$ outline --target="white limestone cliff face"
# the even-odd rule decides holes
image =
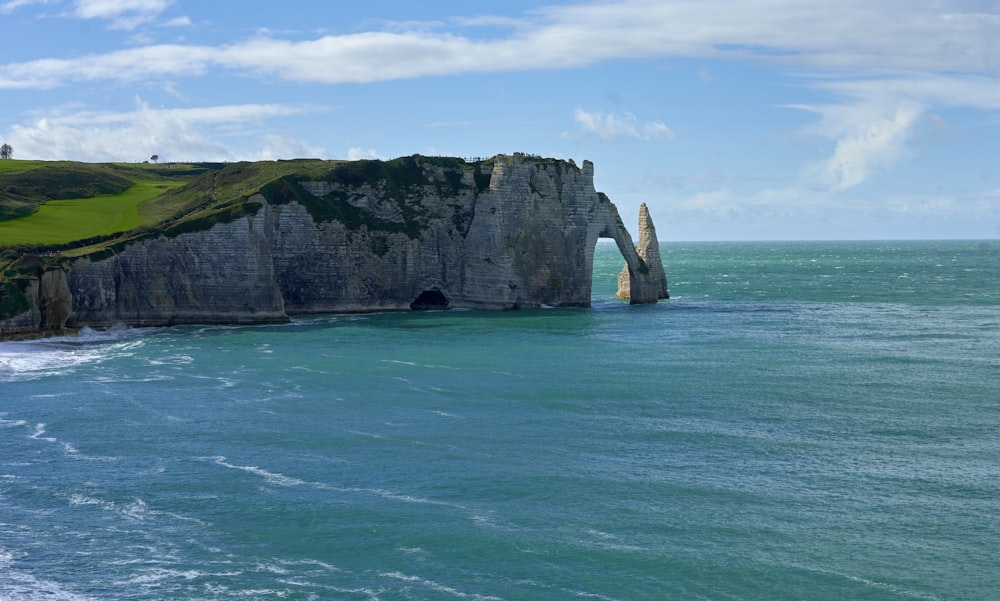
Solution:
[[[140,326],[171,325],[189,323],[263,323],[287,320],[281,295],[275,283],[269,240],[261,214],[268,211],[226,223],[217,224],[208,231],[184,234],[171,238],[163,236],[135,244],[107,259],[95,262],[85,258],[75,263],[68,272],[67,285],[72,297],[72,310],[66,324],[71,327],[87,326],[104,327],[117,323]]]
[[[593,187],[593,165],[586,161],[581,169],[570,162],[514,154],[474,167],[426,162],[407,165],[419,177],[402,187],[387,180],[289,181],[247,200],[257,211],[205,231],[146,239],[101,260],[80,259],[49,285],[60,300],[58,318],[66,327],[107,326],[117,323],[146,326],[188,323],[261,323],[287,320],[290,314],[400,310],[415,308],[462,308],[500,310],[542,306],[590,306],[594,247],[599,237],[613,237],[633,271],[631,303],[649,303],[665,296],[665,279],[651,278],[613,204]],[[46,312],[35,300],[33,325],[44,321]]]
[[[664,270],[655,229],[646,204],[642,202],[640,206],[638,223],[639,237],[636,247],[638,255],[642,258],[649,270],[648,277],[656,291],[657,299],[664,299],[669,298],[666,275]],[[627,299],[632,298],[632,271],[627,263],[618,275],[618,288],[616,298]]]

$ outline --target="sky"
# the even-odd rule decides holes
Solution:
[[[671,0],[451,2],[256,0],[0,0],[0,142],[11,144],[15,158],[90,161],[227,161],[301,158],[386,159],[413,154],[482,157],[519,152],[595,163],[595,186],[613,200],[634,236],[639,203],[647,203],[661,240],[1000,239],[1000,0]]]

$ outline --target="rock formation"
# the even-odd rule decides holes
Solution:
[[[669,298],[667,286],[667,281],[661,257],[655,228],[649,214],[646,203],[640,205],[638,224],[639,236],[636,248],[639,256],[643,261],[648,269],[647,278],[656,290],[657,298],[662,299]],[[616,298],[627,299],[632,299],[632,283],[634,270],[626,263],[618,277],[618,290],[616,294]]]
[[[148,237],[114,251],[48,268],[25,292],[30,310],[0,321],[0,335],[66,327],[126,325],[151,326],[190,323],[260,323],[286,321],[292,314],[451,308],[502,310],[533,306],[590,306],[593,254],[598,237],[612,237],[625,258],[630,277],[630,303],[653,303],[666,296],[665,280],[648,211],[643,206],[638,253],[612,202],[593,187],[593,165],[516,154],[498,156],[491,162],[468,164],[458,159],[438,160],[415,156],[390,162],[368,161],[331,167],[328,176],[318,179],[280,178],[247,199],[242,216],[201,230]]]

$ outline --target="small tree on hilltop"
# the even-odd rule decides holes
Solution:
[[[157,162],[159,158],[157,154],[155,154],[150,157],[150,161],[154,162],[152,163],[157,163]]]
[[[12,147],[8,144],[4,143],[0,148],[0,159],[8,159],[12,158],[13,152]]]

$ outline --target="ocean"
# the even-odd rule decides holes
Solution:
[[[0,600],[331,599],[360,600],[988,600],[1000,592],[1000,241],[661,243],[672,298],[655,305],[630,306],[613,298],[622,256],[602,240],[595,257],[593,308],[483,312],[461,311],[299,317],[283,326],[86,330],[79,337],[0,343]]]

